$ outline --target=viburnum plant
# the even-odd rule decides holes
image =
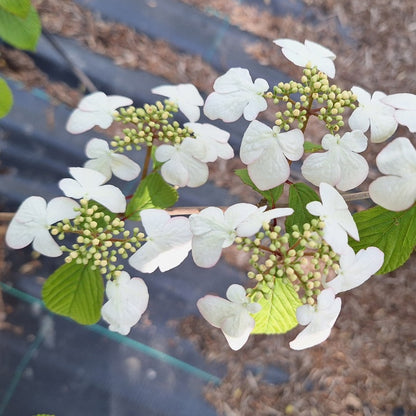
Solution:
[[[92,324],[102,318],[109,323],[109,329],[127,335],[147,308],[149,297],[145,281],[140,277],[132,277],[124,269],[123,258],[142,275],[158,269],[165,273],[181,264],[191,251],[194,262],[200,267],[211,268],[219,261],[223,248],[233,245],[250,255],[247,288],[235,283],[229,287],[225,298],[209,294],[197,301],[198,310],[210,324],[221,329],[230,347],[236,351],[245,344],[250,334],[275,334],[287,332],[298,324],[306,326],[289,345],[296,350],[312,347],[327,339],[341,309],[340,293],[356,288],[376,273],[385,273],[400,267],[414,250],[416,236],[416,150],[409,139],[402,137],[392,140],[382,148],[376,160],[381,175],[369,185],[368,195],[376,205],[352,215],[346,202],[363,196],[353,192],[368,177],[369,165],[361,154],[370,142],[376,146],[389,140],[401,123],[416,132],[416,96],[404,93],[387,96],[378,90],[372,95],[357,85],[345,91],[333,83],[335,54],[322,46],[307,40],[304,44],[288,39],[275,40],[289,60],[305,69],[300,80],[280,83],[270,88],[265,79],[252,80],[248,69],[232,68],[215,80],[213,92],[204,100],[192,84],[164,85],[151,90],[167,99],[135,108],[129,98],[96,92],[83,98],[69,119],[66,128],[72,134],[83,133],[96,126],[106,129],[114,122],[122,125],[122,134],[111,139],[92,138],[86,145],[87,161],[83,167],[69,167],[70,178],[63,178],[58,185],[65,195],[47,202],[40,196],[31,196],[23,202],[9,226],[5,240],[11,248],[20,249],[32,243],[34,250],[48,257],[64,256],[64,263],[45,282],[42,293],[45,304],[51,310],[83,324]],[[243,183],[258,193],[259,204],[239,203],[226,208],[206,207],[189,216],[166,210],[176,204],[180,187],[199,187],[208,180],[208,163],[235,156],[226,131],[208,123],[199,123],[201,106],[207,118],[233,122],[243,116],[250,123],[242,138],[239,155],[246,168],[235,171]],[[305,132],[312,117],[321,121],[327,130],[319,144],[305,139]],[[136,181],[136,191],[127,197],[115,186],[107,183],[113,175],[125,181]],[[276,106],[274,127],[255,118],[270,106]],[[306,181],[294,183],[290,178],[292,162],[302,160],[301,172]],[[126,153],[143,150],[147,153],[142,167],[129,158]],[[190,120],[182,126],[174,117],[179,110]],[[287,207],[282,207],[281,197],[286,189],[288,193]],[[107,300],[104,304],[104,280]]]

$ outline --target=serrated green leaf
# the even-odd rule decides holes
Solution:
[[[27,16],[24,18],[19,17],[0,8],[0,37],[5,41],[15,47],[21,49],[33,51],[35,50],[41,31],[41,25],[39,17],[35,9],[31,6]]]
[[[298,323],[296,317],[296,309],[302,304],[297,294],[292,285],[283,283],[282,279],[276,279],[273,291],[271,293],[271,297],[268,301],[263,297],[258,302],[263,308],[257,313],[253,315],[256,323],[253,333],[258,334],[280,334],[288,331],[295,327]]]
[[[285,224],[286,228],[286,231],[290,233],[293,225],[297,224],[301,230],[302,224],[308,223],[315,217],[307,211],[306,206],[310,201],[320,200],[319,196],[315,191],[305,184],[301,183],[291,184],[289,191],[289,207],[293,209],[294,213],[286,218]]]
[[[249,176],[247,169],[235,169],[235,174],[241,179],[243,183],[247,185],[262,196],[267,202],[269,207],[274,207],[276,203],[279,199],[283,192],[284,187],[283,184],[276,187],[272,189],[264,191],[261,190],[254,184]]]
[[[158,172],[153,172],[144,179],[141,182],[136,190],[127,207],[126,214],[127,217],[132,220],[140,220],[140,212],[145,209],[157,208],[164,209],[172,206],[178,201],[178,193],[173,187],[166,183]]]
[[[4,9],[8,12],[13,14],[21,18],[26,18],[30,10],[31,5],[31,1],[29,0],[0,0],[0,7]]]
[[[353,217],[357,225],[360,237],[360,241],[351,240],[350,244],[355,251],[372,246],[377,247],[384,252],[384,264],[377,274],[387,273],[396,269],[402,265],[408,260],[416,245],[416,206],[405,211],[397,212],[389,211],[379,206],[367,210],[356,213]]]
[[[7,115],[12,107],[13,103],[13,96],[11,91],[7,83],[4,79],[0,78],[0,118],[1,118]]]
[[[42,290],[42,297],[47,308],[53,312],[70,318],[81,324],[88,325],[96,323],[100,318],[104,295],[104,286],[102,277],[98,270],[91,270],[90,265],[77,264],[74,260],[70,263],[66,263],[56,270],[46,281]]]
[[[305,141],[303,145],[305,154],[306,153],[313,153],[318,151],[323,150],[322,146],[314,143],[313,142]]]

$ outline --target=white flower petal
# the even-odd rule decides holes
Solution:
[[[103,128],[108,128],[111,124],[113,120],[113,112],[118,107],[131,104],[132,100],[126,97],[116,96],[108,96],[102,92],[96,92],[84,97],[80,102],[77,109],[74,110],[70,116],[67,123],[66,128],[70,133],[75,134],[81,133],[86,131],[97,125]]]
[[[238,225],[236,230],[238,236],[243,237],[249,237],[257,233],[265,222],[267,223],[271,221],[272,219],[290,215],[294,212],[292,208],[277,208],[270,210],[264,212],[259,208],[245,219]]]
[[[340,270],[337,277],[326,284],[326,287],[330,287],[336,293],[347,291],[355,288],[361,285],[380,269],[383,264],[384,258],[384,253],[379,249],[375,247],[370,247],[360,250],[356,255],[350,246],[345,252],[341,254],[340,261]]]
[[[61,180],[60,180],[58,184],[59,187],[63,192],[66,196],[77,199],[81,199],[84,195],[84,190],[80,184],[75,180],[70,178],[65,178]]]
[[[116,95],[110,95],[112,96],[107,96],[107,105],[109,109],[109,111],[113,111],[118,108],[121,107],[125,107],[129,106],[133,104],[133,102],[130,98],[122,96]]]
[[[49,201],[47,205],[46,211],[46,215],[47,223],[51,225],[63,219],[72,219],[79,215],[79,212],[75,211],[75,208],[79,208],[79,204],[71,199],[64,197],[58,197]]]
[[[367,178],[369,171],[369,167],[366,159],[362,156],[356,153],[350,152],[347,157],[340,159],[340,168],[342,175],[336,186],[340,191],[346,191],[354,188],[360,185]]]
[[[363,107],[357,107],[353,112],[350,117],[348,121],[350,128],[354,130],[361,130],[362,132],[366,132],[370,126],[370,118],[369,118],[367,113]]]
[[[46,256],[52,257],[56,257],[61,256],[62,252],[59,246],[52,237],[47,229],[48,228],[40,228],[34,238],[33,243],[33,249]]]
[[[87,144],[85,150],[85,152],[88,158],[96,158],[101,157],[109,152],[109,147],[108,143],[104,140],[96,138],[92,138]]]
[[[246,291],[244,287],[238,284],[233,284],[231,285],[230,285],[226,292],[226,296],[230,301],[238,304],[242,304],[246,302],[247,300],[247,295]]]
[[[32,196],[23,201],[10,223],[6,233],[6,242],[9,247],[15,249],[19,249],[25,247],[31,243],[40,229],[47,227],[46,218],[46,202],[42,197]]]
[[[335,298],[335,293],[330,289],[324,289],[318,297],[318,301],[316,309],[308,326],[300,332],[294,340],[289,343],[290,347],[295,350],[300,350],[312,347],[325,341],[329,336],[332,328],[340,312],[341,306],[341,298]]]
[[[219,118],[226,122],[231,122],[235,121],[243,115],[248,120],[253,120],[260,111],[264,111],[267,107],[267,103],[262,94],[268,89],[268,83],[262,79],[258,79],[253,83],[250,75],[247,69],[239,68],[231,68],[224,74],[217,79],[214,84],[214,92],[209,95],[205,103],[204,112],[207,117],[213,120]]]
[[[152,89],[152,93],[168,97],[168,99],[178,105],[179,110],[183,112],[186,117],[192,122],[194,122],[198,120],[200,116],[200,111],[199,106],[203,106],[204,102],[197,89],[193,84],[179,84],[177,85],[163,85]]]
[[[224,234],[219,231],[214,231],[202,236],[194,236],[192,239],[192,256],[194,261],[197,266],[204,268],[210,268],[214,266],[220,259],[225,238]]]
[[[315,66],[321,71],[327,74],[332,79],[335,75],[335,67],[333,61],[336,57],[334,53],[328,49],[312,41],[306,40],[304,44],[291,39],[278,39],[273,42],[282,48],[282,52],[286,58],[296,65],[302,67],[306,67],[309,63],[312,67]]]
[[[78,134],[82,133],[91,129],[95,126],[95,117],[91,113],[82,111],[76,108],[71,114],[68,120],[65,128],[69,133],[74,134]]]
[[[415,133],[416,131],[416,110],[402,110],[398,109],[400,110],[396,110],[394,116],[398,123],[407,127],[409,127],[408,128],[410,132]]]
[[[391,211],[402,211],[411,207],[416,201],[416,174],[413,179],[403,178],[395,176],[386,176],[380,177],[373,181],[369,186],[369,193],[372,200],[377,204]]]
[[[304,161],[301,168],[302,176],[317,187],[320,183],[325,182],[334,186],[340,181],[341,175],[341,170],[336,155],[326,152],[324,153],[315,153],[308,156]]]
[[[112,212],[116,213],[120,213],[125,212],[126,208],[126,201],[125,197],[119,188],[112,185],[103,185],[93,189],[91,189],[89,193],[90,198],[103,205],[107,208]]]
[[[212,295],[208,295],[198,300],[197,306],[202,316],[213,326],[221,329],[230,347],[234,350],[240,349],[246,342],[255,325],[255,321],[250,314],[250,310],[258,311],[260,306],[255,303],[250,303],[246,296],[245,289],[239,285],[232,285],[227,291],[227,296],[231,301]]]
[[[191,243],[192,235],[190,228],[189,220],[184,217],[179,217],[171,218],[166,211],[158,209],[150,209],[141,211],[141,217],[143,226],[147,234],[148,241],[142,246],[130,257],[129,262],[133,267],[142,272],[151,273],[159,267],[162,272],[169,270],[179,265],[187,256],[191,248]]]
[[[109,300],[104,304],[101,310],[102,316],[109,324],[109,329],[120,333],[125,336],[130,332],[130,328],[137,323],[146,309],[148,304],[149,296],[147,288],[143,280],[139,278],[131,278],[127,272],[122,271],[116,281],[107,281],[106,293]]]
[[[211,120],[221,119],[225,122],[234,122],[240,118],[244,111],[245,106],[248,104],[240,92],[234,92],[226,94],[220,94],[216,92],[212,92],[206,99],[204,107],[204,114]]]
[[[410,140],[404,137],[399,137],[387,145],[378,155],[376,159],[377,166],[380,171],[381,172],[386,175],[395,175],[405,177],[416,173],[416,150],[410,141]]]
[[[197,307],[203,317],[213,326],[217,328],[220,328],[224,320],[229,314],[233,312],[233,305],[227,300],[217,296],[211,295],[207,295],[197,301]]]
[[[135,179],[139,176],[141,169],[139,165],[128,157],[124,155],[116,154],[111,155],[111,169],[115,176],[121,179],[126,181],[130,181]]]
[[[399,94],[394,94],[387,96],[383,99],[383,103],[384,103],[393,107],[397,109],[410,110],[416,110],[416,96],[415,94],[403,93],[397,93]]]

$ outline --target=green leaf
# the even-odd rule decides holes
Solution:
[[[42,290],[42,296],[47,308],[57,314],[71,318],[81,324],[88,325],[96,323],[100,318],[104,295],[104,287],[102,277],[98,270],[91,270],[90,265],[78,264],[74,260],[70,263],[66,263],[56,270],[46,281]]]
[[[377,247],[385,253],[384,264],[377,274],[387,273],[396,269],[402,265],[407,261],[414,249],[416,244],[416,206],[405,211],[397,212],[389,211],[377,205],[376,207],[356,213],[353,217],[357,225],[360,237],[360,241],[351,240],[350,244],[355,251],[372,246]]]
[[[172,206],[178,201],[178,193],[173,187],[166,183],[158,172],[153,172],[144,179],[140,183],[128,205],[126,211],[126,216],[132,220],[140,220],[140,212],[145,209],[157,208],[164,209]]]
[[[315,191],[305,184],[301,183],[291,184],[289,191],[289,207],[294,209],[294,213],[286,218],[285,224],[287,233],[290,233],[293,225],[297,224],[301,230],[304,223],[308,223],[315,217],[307,211],[306,206],[309,202],[313,201],[320,200],[319,196]]]
[[[235,173],[242,181],[242,182],[250,187],[262,196],[267,202],[269,207],[274,207],[276,203],[282,194],[284,186],[282,184],[272,189],[264,191],[261,190],[254,184],[249,176],[247,169],[236,169]]]
[[[19,17],[0,8],[0,36],[5,41],[15,47],[21,49],[33,51],[35,50],[41,31],[41,25],[39,17],[35,9],[31,5],[29,12],[25,18]]]
[[[11,91],[9,87],[4,79],[0,78],[0,118],[6,116],[9,112],[13,104],[13,96]]]
[[[275,281],[274,289],[271,293],[271,297],[268,301],[263,297],[258,302],[263,308],[257,313],[253,315],[256,323],[253,333],[258,334],[279,334],[284,333],[295,327],[298,323],[296,317],[296,309],[302,304],[297,294],[292,285],[283,283],[283,279],[277,278]]]
[[[31,6],[31,1],[29,0],[0,0],[0,7],[4,9],[8,12],[13,14],[21,18],[26,18],[30,10]]]
[[[323,150],[322,146],[314,143],[313,142],[305,141],[303,146],[304,148],[304,152],[307,153],[313,153],[318,151]]]

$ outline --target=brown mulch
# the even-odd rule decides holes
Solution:
[[[279,336],[253,336],[240,352],[229,350],[220,331],[211,327],[200,318],[190,317],[180,324],[180,332],[195,343],[208,360],[223,363],[227,368],[227,375],[220,386],[208,386],[205,397],[225,416],[256,415],[264,416],[283,415],[315,416],[340,415],[391,415],[394,408],[403,408],[408,416],[416,413],[416,305],[414,301],[416,282],[414,275],[416,260],[414,256],[404,267],[386,276],[374,277],[362,287],[342,296],[343,308],[329,340],[316,348],[301,352],[290,351],[288,344],[298,330]],[[263,64],[274,65],[287,73],[301,72],[287,61],[271,40],[281,37],[295,38],[302,41],[306,38],[323,43],[337,54],[337,83],[346,88],[356,84],[371,90],[379,89],[387,93],[405,91],[416,93],[416,79],[414,53],[416,42],[416,2],[412,0],[351,0],[347,2],[332,0],[304,0],[307,5],[314,8],[319,23],[313,25],[301,16],[274,16],[236,0],[182,0],[208,12],[214,10],[235,25],[258,36],[261,41],[247,47],[247,51]],[[199,57],[178,52],[165,41],[155,40],[117,23],[107,22],[71,1],[34,0],[41,15],[43,25],[49,32],[76,39],[95,52],[108,56],[120,65],[143,70],[164,77],[173,83],[190,82],[208,93],[218,73]],[[27,85],[44,88],[57,100],[74,106],[81,94],[60,83],[51,83],[24,53],[1,48],[0,70],[17,78]],[[256,203],[256,198],[242,186],[239,179],[229,174],[232,169],[241,167],[241,162],[233,160],[219,163],[210,176],[218,185],[227,187],[245,200]],[[290,382],[280,385],[268,384],[245,369],[248,364],[280,366],[289,372]],[[226,259],[241,268],[246,267],[234,251],[228,250]],[[348,39],[336,31],[339,23],[348,29]]]

